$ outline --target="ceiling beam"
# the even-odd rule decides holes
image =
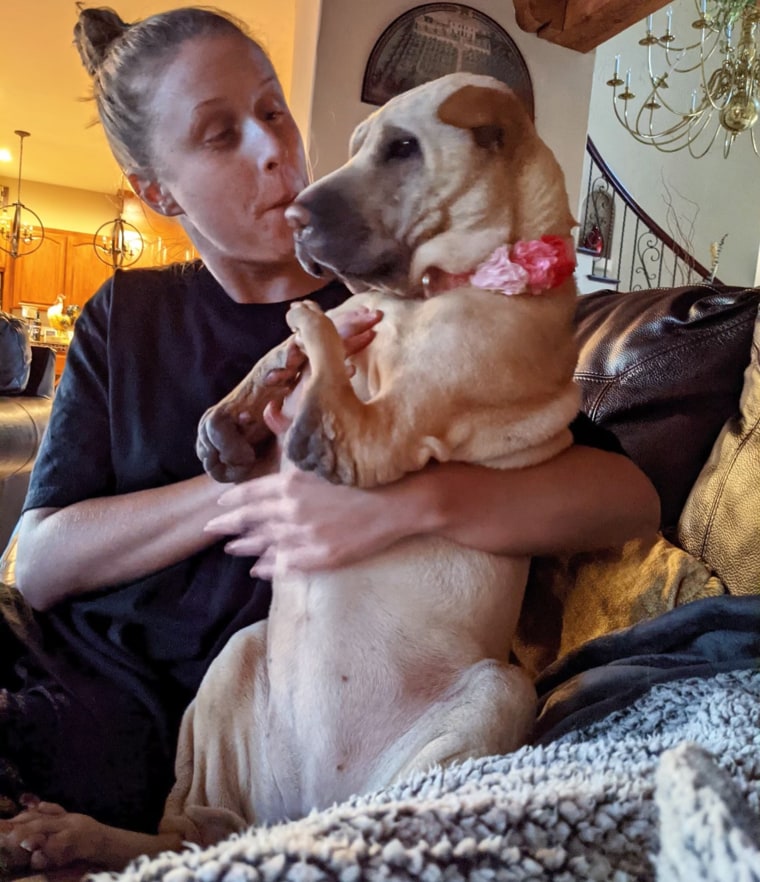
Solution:
[[[518,25],[523,31],[535,33],[542,39],[584,53],[588,52],[637,22],[667,5],[667,0],[513,0]]]

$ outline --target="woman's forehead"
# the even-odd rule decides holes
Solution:
[[[275,75],[271,63],[264,52],[255,42],[241,34],[218,34],[191,38],[183,42],[172,59],[168,61],[164,68],[155,72],[156,78],[154,85],[156,92],[166,91],[173,100],[181,96],[204,98],[219,97],[216,93],[237,90],[244,84],[249,87],[257,81],[271,80]]]

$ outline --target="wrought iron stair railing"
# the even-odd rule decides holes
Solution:
[[[703,265],[645,212],[633,199],[602,157],[591,139],[587,138],[588,173],[586,194],[578,240],[578,251],[591,257],[591,270],[587,278],[609,288],[626,291],[691,284],[704,280],[720,283],[711,270]]]

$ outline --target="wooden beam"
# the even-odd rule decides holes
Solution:
[[[525,31],[535,33],[542,39],[584,53],[591,50],[647,16],[668,5],[666,0],[597,0],[513,0],[518,25]]]

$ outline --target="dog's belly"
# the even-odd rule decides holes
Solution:
[[[406,540],[383,554],[340,570],[306,577],[290,575],[276,579],[268,633],[268,670],[270,687],[268,721],[271,766],[290,818],[389,783],[426,744],[425,717],[454,699],[469,676],[469,671],[486,659],[507,660],[527,576],[528,559],[500,557],[467,550],[441,539],[425,537]]]

